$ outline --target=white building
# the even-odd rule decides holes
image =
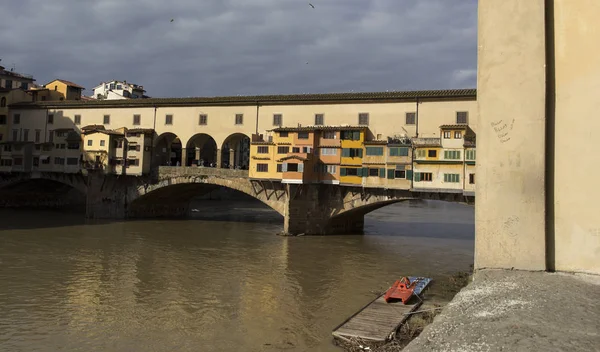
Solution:
[[[138,98],[147,98],[144,94],[145,91],[142,86],[125,82],[127,81],[111,81],[109,82],[103,82],[99,85],[93,88],[93,93],[92,98],[103,100],[135,99]]]

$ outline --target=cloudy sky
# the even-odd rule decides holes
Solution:
[[[57,77],[91,88],[103,81],[118,79],[143,85],[151,97],[163,97],[339,92],[463,88],[476,87],[476,50],[477,0],[128,0],[10,0],[3,2],[0,26],[0,65],[34,75],[40,85]]]

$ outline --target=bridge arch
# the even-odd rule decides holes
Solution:
[[[234,133],[225,138],[221,146],[221,167],[228,168],[234,168],[247,169],[249,164],[250,144],[250,137],[243,133]]]
[[[181,166],[182,160],[182,143],[180,138],[175,134],[171,132],[165,132],[156,137],[154,143],[155,157],[154,161],[156,165],[161,165],[168,166],[172,165],[175,166],[178,162]]]
[[[214,169],[215,175],[207,175],[187,174],[177,175],[178,168],[173,168],[174,176],[162,177],[156,184],[147,184],[138,186],[135,191],[128,194],[128,217],[158,216],[181,216],[186,215],[190,202],[193,197],[205,194],[219,187],[225,187],[248,195],[260,201],[284,216],[286,195],[284,187],[266,190],[264,185],[256,185],[256,181],[252,181],[241,175],[237,178],[235,175],[227,177],[220,176],[223,170]],[[235,174],[236,170],[226,170]]]
[[[217,159],[217,152],[218,148],[217,143],[211,135],[204,133],[197,133],[190,138],[186,144],[186,156],[185,165],[187,166],[195,164],[202,166],[210,166],[214,164],[216,167]]]

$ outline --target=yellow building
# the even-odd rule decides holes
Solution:
[[[119,142],[122,142],[124,138],[124,131],[105,130],[102,126],[87,126],[82,128],[83,138],[83,158],[84,168],[91,170],[101,170],[105,173],[116,173],[117,159],[120,165],[126,157],[124,148],[118,148]],[[116,154],[118,150],[121,154]]]
[[[59,100],[81,100],[82,96],[82,93],[85,88],[72,82],[60,79],[56,79],[44,85],[44,89],[39,90],[41,95],[43,91],[43,96],[47,97],[49,98],[39,100],[57,100],[56,97]]]
[[[341,127],[340,130],[341,150],[340,171],[340,184],[345,185],[362,185],[363,171],[364,141],[367,128],[363,126],[356,126],[352,127]]]
[[[282,177],[282,172],[281,168],[277,162],[277,157],[276,152],[277,148],[274,141],[265,141],[262,135],[253,135],[251,140],[250,149],[249,178],[254,179],[258,179],[280,181]]]
[[[465,171],[464,194],[470,196],[475,196],[475,186],[476,180],[475,176],[476,156],[476,138],[474,134],[465,136],[464,146],[465,150]]]

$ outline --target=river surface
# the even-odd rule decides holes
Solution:
[[[403,275],[424,275],[439,279],[460,270],[467,270],[473,261],[474,216],[472,207],[443,202],[419,201],[400,203],[380,209],[366,216],[365,235],[284,237],[274,236],[282,227],[282,217],[257,203],[225,201],[197,201],[191,220],[162,220],[92,223],[81,220],[81,215],[59,212],[0,209],[0,351],[340,351],[332,345],[331,330]]]

